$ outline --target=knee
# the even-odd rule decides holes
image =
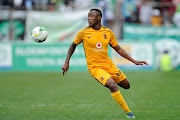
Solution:
[[[115,82],[114,81],[114,80],[107,79],[109,80],[107,81],[105,87],[109,88],[111,91],[111,92],[115,92],[118,91],[118,88]]]
[[[128,80],[126,79],[122,81],[121,81],[118,85],[123,88],[125,89],[129,89],[130,88],[130,84]]]
[[[115,83],[110,83],[105,86],[110,89],[114,89],[118,87],[117,86]]]
[[[130,89],[130,84],[128,83],[122,88],[126,89]]]

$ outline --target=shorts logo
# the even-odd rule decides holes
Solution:
[[[102,82],[104,80],[104,76],[101,76],[100,79]]]
[[[107,34],[103,34],[103,38],[106,39],[107,39]]]
[[[102,47],[102,43],[100,42],[99,41],[96,45],[97,48],[101,48]]]

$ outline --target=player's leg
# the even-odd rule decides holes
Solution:
[[[118,68],[115,66],[114,65],[113,69],[112,69],[109,71],[108,72],[112,74],[109,74],[113,77],[112,78],[115,82],[115,83],[121,87],[123,87],[125,89],[129,89],[130,87],[130,86],[125,74]],[[111,94],[113,98],[119,105],[127,114],[127,118],[135,118],[133,114],[128,107],[126,103],[119,90],[116,92],[112,92]],[[108,81],[107,82],[108,84]]]
[[[129,81],[126,79],[124,79],[124,80],[117,84],[119,86],[125,89],[129,89],[130,87]]]
[[[116,83],[111,77],[112,77],[109,73],[102,69],[97,68],[93,68],[95,69],[92,69],[89,71],[92,76],[99,82],[110,90],[111,92],[112,97],[119,105],[127,114],[127,115],[131,113],[131,112],[128,107],[125,101],[120,92]],[[128,118],[132,118],[134,117],[130,117]]]
[[[117,92],[119,90],[116,83],[115,82],[112,78],[109,78],[105,84],[105,87],[110,88],[108,89],[112,92],[111,93]]]
[[[119,105],[123,110],[127,113],[131,112],[126,103],[117,86],[115,82],[112,78],[109,78],[106,83],[105,86],[106,87],[110,89],[112,97]]]

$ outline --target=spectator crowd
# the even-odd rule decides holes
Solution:
[[[165,25],[163,26],[168,26],[175,25],[179,27],[180,27],[180,0],[119,0],[120,1],[122,1],[121,8],[121,12],[119,12],[123,17],[125,23],[136,23],[145,25],[160,26]],[[31,10],[50,11],[54,11],[65,12],[82,9],[97,6],[102,9],[102,10],[104,14],[103,24],[108,26],[108,27],[112,26],[115,19],[116,14],[115,13],[116,7],[118,7],[115,2],[117,2],[118,0],[0,0],[0,10],[9,9],[13,8],[15,10]]]
[[[180,16],[176,14],[179,12],[180,6],[180,0],[124,0],[122,9],[125,22],[130,23],[138,23],[146,25],[159,26],[166,25],[164,26],[178,25],[180,20]]]

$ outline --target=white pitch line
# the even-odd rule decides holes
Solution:
[[[175,107],[179,108],[180,106],[172,106]]]
[[[91,104],[63,104],[59,105],[53,104],[47,105],[43,104],[35,105],[4,105],[0,104],[0,107],[15,107],[13,106],[17,107],[20,106],[25,106],[40,107],[47,107],[45,106],[50,107],[56,106],[54,107],[58,106],[56,107],[60,106],[58,107],[69,106],[84,107],[90,106],[88,107],[98,106],[96,107],[100,106],[99,107],[105,106],[106,107],[111,107],[107,105],[103,105]],[[160,108],[167,108],[171,107],[176,108],[180,108],[180,106],[164,106],[166,105],[154,106],[151,105],[147,106],[135,105],[131,105],[131,107],[140,107],[151,108],[155,107]]]
[[[75,106],[80,107],[83,106],[81,107],[86,106],[103,106],[103,105],[89,104],[68,104],[54,105],[56,104],[48,105],[41,104],[39,105],[0,105],[0,107],[6,107],[19,106],[27,106],[38,107],[51,106]]]

